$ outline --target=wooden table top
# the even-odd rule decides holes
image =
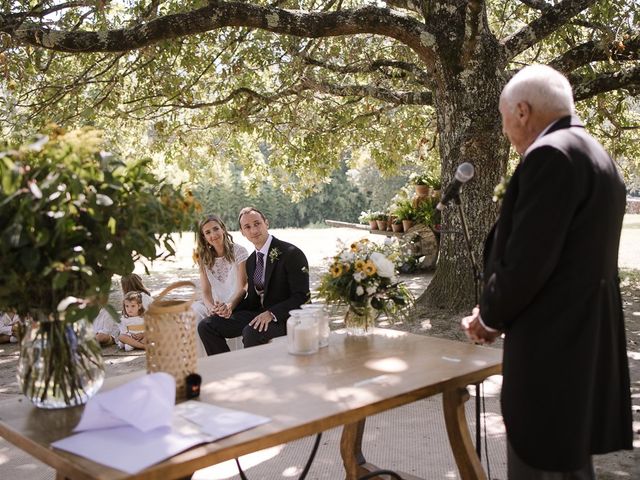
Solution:
[[[50,443],[70,435],[81,416],[83,407],[58,410],[43,410],[32,407],[29,401],[23,398],[0,403],[0,435],[37,458],[73,479],[167,479],[185,476],[198,469],[249,453],[291,441],[342,425],[353,423],[371,415],[451,389],[478,382],[501,371],[502,350],[386,329],[376,329],[375,334],[365,337],[350,337],[343,333],[332,332],[329,346],[310,356],[296,356],[286,353],[286,342],[279,340],[263,346],[239,350],[200,360],[198,369],[203,378],[200,401],[245,411],[272,418],[269,423],[215,442],[190,449],[131,477],[125,473],[50,447]],[[111,388],[145,373],[141,372],[107,380],[104,388]]]

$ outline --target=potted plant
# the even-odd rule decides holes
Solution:
[[[409,182],[414,185],[415,189],[416,195],[421,196],[428,196],[430,192],[430,183],[431,178],[428,174],[424,174],[412,173],[409,178]]]
[[[388,218],[388,214],[384,212],[376,212],[375,218],[376,218],[377,225],[378,229],[382,231],[386,231],[387,230]]]
[[[370,211],[372,210],[368,210],[366,211],[362,211],[359,217],[359,219],[360,223],[365,224],[369,224],[370,229],[372,230],[376,230],[378,229],[376,219],[376,212]]]
[[[401,219],[397,217],[395,217],[392,223],[392,231],[398,233],[403,232],[403,224]]]
[[[396,208],[395,213],[397,217],[401,222],[403,226],[403,231],[406,232],[413,226],[416,212],[411,201],[407,200],[403,200],[398,203]]]
[[[94,340],[89,323],[103,305],[115,315],[112,308],[106,305],[113,274],[127,275],[133,271],[135,261],[141,258],[150,260],[174,253],[170,234],[189,227],[196,206],[193,199],[149,172],[147,159],[127,164],[110,154],[103,153],[103,142],[99,131],[87,128],[68,132],[53,127],[49,135],[40,135],[34,143],[4,150],[0,155],[0,310],[16,310],[27,321],[18,368],[19,384],[24,394],[39,407],[56,408],[82,404],[100,388],[104,375],[100,348]]]

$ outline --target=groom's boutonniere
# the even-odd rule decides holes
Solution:
[[[269,259],[271,263],[274,263],[278,259],[281,254],[281,251],[276,247],[272,249],[271,249],[269,253]]]

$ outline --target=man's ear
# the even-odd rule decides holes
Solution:
[[[518,102],[516,106],[516,116],[519,123],[523,125],[526,124],[530,117],[531,113],[531,109],[530,105],[526,102]]]
[[[268,230],[269,226],[269,222],[266,218],[265,220],[265,224]]]

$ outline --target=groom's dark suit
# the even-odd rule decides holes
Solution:
[[[509,442],[520,458],[536,469],[558,471],[575,470],[586,464],[590,455],[632,448],[632,426],[628,364],[617,265],[619,239],[625,207],[625,188],[613,162],[601,146],[586,133],[578,118],[568,116],[557,121],[544,136],[537,140],[514,173],[504,197],[500,217],[485,246],[485,284],[480,304],[480,314],[485,325],[505,331],[502,400],[502,409]]]
[[[244,347],[249,347],[267,343],[271,338],[286,335],[286,323],[290,310],[296,309],[308,301],[310,295],[308,262],[306,257],[300,249],[291,244],[273,237],[268,252],[264,259],[264,289],[262,298],[256,291],[254,283],[254,274],[256,267],[256,252],[251,253],[246,262],[248,289],[247,296],[236,308],[230,318],[226,319],[214,315],[203,320],[198,326],[198,330],[208,356],[229,351],[225,338],[231,338],[242,335]],[[266,331],[260,332],[248,324],[255,316],[268,310],[273,314],[276,320],[269,323]]]

